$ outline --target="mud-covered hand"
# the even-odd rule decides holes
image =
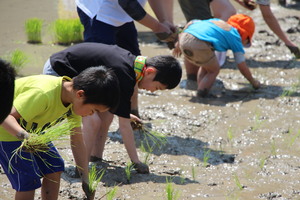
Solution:
[[[261,85],[259,81],[255,80],[254,79],[253,83],[251,83],[253,87],[255,90],[259,89]]]
[[[82,181],[82,188],[86,196],[86,199],[84,200],[93,200],[95,196],[95,191],[91,191],[89,188],[89,184],[84,181]]]
[[[138,173],[145,174],[149,174],[149,169],[148,165],[145,164],[140,162],[141,163],[133,163],[133,167]]]
[[[257,4],[255,0],[234,0],[237,2],[241,5],[247,9],[252,10],[254,10],[257,6]]]
[[[155,33],[155,34],[160,41],[168,43],[167,44],[169,49],[173,49],[175,46],[176,41],[177,41],[178,34],[177,30],[176,32],[171,32],[169,33],[165,32]]]
[[[133,130],[137,130],[142,128],[143,127],[143,123],[142,120],[135,115],[134,114],[130,114],[130,123]]]
[[[139,121],[131,121],[130,123],[132,128],[134,131],[137,130],[141,130],[143,127],[143,123]]]
[[[16,137],[21,140],[28,139],[29,139],[30,136],[29,133],[24,130],[20,131],[20,132],[16,134]]]

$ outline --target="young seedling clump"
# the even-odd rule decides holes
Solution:
[[[41,43],[41,33],[43,21],[40,19],[36,18],[33,18],[26,20],[25,25],[25,30],[27,35],[27,39],[28,43]]]
[[[96,189],[103,176],[105,172],[104,168],[99,171],[97,170],[96,165],[93,165],[90,170],[89,173],[89,190],[92,192],[96,191]]]

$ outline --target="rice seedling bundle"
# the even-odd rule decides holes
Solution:
[[[159,132],[151,130],[151,128],[140,122],[135,121],[131,121],[131,126],[132,126],[134,130],[139,130],[140,133],[143,134],[144,138],[144,141],[143,141],[149,149],[152,149],[154,146],[161,147],[167,143],[167,139],[165,135]]]
[[[26,20],[25,25],[25,30],[27,35],[27,39],[28,43],[41,43],[41,33],[43,21],[40,19],[36,18],[33,18]]]
[[[44,130],[37,130],[30,132],[30,136],[28,139],[24,139],[22,142],[21,146],[17,149],[15,151],[16,154],[22,150],[33,153],[43,152],[47,152],[49,149],[48,145],[52,142],[60,140],[64,140],[72,133],[71,129],[75,127],[74,123],[70,122],[63,122],[51,127]]]
[[[28,61],[28,56],[22,51],[18,49],[15,50],[8,55],[8,59],[11,64],[18,74],[20,71]]]
[[[83,27],[79,19],[57,19],[54,23],[54,32],[55,42],[59,44],[66,45],[68,45],[72,43],[77,43],[83,41]]]

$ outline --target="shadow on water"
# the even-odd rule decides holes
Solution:
[[[164,154],[181,156],[183,155],[195,158],[200,161],[198,165],[205,164],[207,168],[212,165],[218,165],[226,163],[232,164],[235,160],[235,154],[227,154],[223,151],[207,148],[208,144],[197,139],[191,138],[183,138],[176,136],[167,136],[166,138],[167,142],[162,145],[158,145],[150,139],[144,134],[139,131],[134,131],[136,143],[137,146],[145,145],[145,140],[148,146],[149,144],[152,150],[149,151],[149,148],[146,148],[146,151],[154,155],[159,156]],[[197,181],[189,178],[183,177],[180,169],[173,170],[167,168],[163,171],[164,165],[159,165],[161,168],[159,173],[155,173],[155,168],[152,173],[146,175],[142,174],[138,174],[135,170],[132,171],[132,175],[130,181],[127,180],[125,170],[127,164],[113,161],[104,161],[95,162],[98,170],[105,169],[105,173],[102,179],[102,182],[109,187],[120,184],[129,184],[143,182],[166,183],[167,178],[171,178],[173,183],[182,185],[194,183],[200,183]],[[80,179],[72,178],[75,174],[75,166],[70,166],[66,168],[62,178],[68,182],[80,182]],[[119,132],[109,132],[110,140],[116,142],[123,143],[121,136]],[[150,168],[151,170],[151,163]]]
[[[251,69],[252,68],[266,68],[271,67],[269,68],[287,69],[296,68],[300,68],[300,60],[292,60],[294,59],[288,60],[281,60],[263,61],[258,61],[254,59],[247,59],[246,62],[247,66]],[[236,63],[232,60],[227,58],[226,63],[221,67],[221,71],[223,69],[234,69],[238,70]]]
[[[218,106],[226,106],[226,104],[236,102],[247,102],[253,100],[262,98],[265,99],[274,99],[281,96],[298,97],[300,96],[299,87],[299,83],[295,83],[296,91],[293,86],[287,87],[289,88],[273,85],[268,85],[262,84],[258,90],[253,89],[250,83],[244,83],[238,82],[234,83],[236,89],[229,89],[223,85],[230,85],[233,83],[227,83],[227,80],[223,79],[217,78],[207,97],[203,98],[198,97],[193,94],[189,93],[184,93],[180,95],[187,97],[190,97],[190,102],[197,103],[213,105]],[[272,61],[264,62],[256,61],[251,59],[247,60],[247,64],[250,68],[271,67],[275,67],[281,69],[300,68],[300,61],[290,60],[292,61]],[[235,63],[227,60],[224,66],[222,66],[222,69],[231,69],[238,70]],[[195,87],[194,87],[196,92],[196,85]]]
[[[149,153],[158,156],[165,154],[182,156],[183,155],[192,157],[197,159],[205,165],[204,161],[206,157],[207,166],[214,165],[218,165],[226,163],[234,163],[235,158],[236,154],[227,154],[223,151],[215,150],[208,148],[208,144],[196,139],[192,138],[183,138],[176,136],[166,136],[167,143],[162,145],[156,146],[156,144],[150,139],[142,133],[138,131],[134,131],[135,135],[136,145],[141,146],[142,142],[145,147],[145,141],[147,141],[147,145],[150,145],[152,150],[150,152],[148,147],[146,149]],[[158,175],[154,173],[150,173],[150,175],[145,175],[134,173],[133,179],[129,182],[132,183],[140,182],[139,176],[143,176],[143,182],[149,181],[159,183],[166,183],[166,178],[172,176],[172,182],[177,184],[181,184],[196,183],[197,181],[186,178],[182,178],[180,170],[167,170],[162,172],[167,175]],[[126,179],[125,168],[126,163],[123,163],[123,167],[120,167],[120,163],[117,163],[105,161],[100,163],[106,169],[106,174],[110,174],[107,179],[104,175],[103,181],[110,186],[114,185],[117,183],[127,183]],[[122,143],[122,139],[120,133],[116,132],[110,132],[109,135],[111,141]],[[112,176],[112,174],[118,174],[118,176]],[[151,163],[150,166],[151,169]]]
[[[143,182],[166,183],[168,178],[169,180],[171,174],[171,182],[180,185],[184,185],[194,183],[199,183],[198,181],[187,178],[181,176],[181,171],[175,171],[169,172],[171,171],[162,172],[167,175],[159,175],[154,173],[146,174],[140,174],[133,170],[131,171],[131,175],[129,181],[125,172],[126,164],[125,162],[121,167],[120,163],[116,163],[112,161],[102,160],[104,161],[99,161],[92,164],[96,164],[96,169],[99,171],[103,169],[106,170],[101,180],[105,187],[112,187],[118,185],[118,186]],[[66,182],[72,183],[81,182],[81,178],[74,178],[75,170],[75,166],[69,166],[65,168],[64,174],[63,172],[62,177]]]
[[[190,102],[196,103],[207,104],[217,106],[226,106],[226,104],[240,101],[243,102],[247,102],[253,100],[262,98],[265,99],[275,99],[276,97],[285,96],[296,97],[300,97],[300,93],[296,91],[294,92],[290,92],[286,89],[283,88],[279,86],[269,85],[262,85],[261,89],[256,90],[252,89],[250,84],[245,84],[243,85],[247,85],[247,86],[237,90],[232,90],[224,88],[220,89],[217,89],[213,88],[210,95],[208,97],[204,98],[200,98],[195,96],[191,96]],[[244,83],[239,83],[242,84]]]

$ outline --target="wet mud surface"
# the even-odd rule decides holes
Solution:
[[[179,199],[260,199],[275,200],[300,199],[300,85],[300,60],[295,59],[286,47],[271,31],[264,22],[258,9],[247,13],[254,18],[257,25],[252,47],[246,50],[247,62],[253,74],[263,85],[259,90],[253,90],[235,66],[231,52],[227,52],[227,59],[211,92],[210,98],[200,99],[195,97],[196,91],[178,88],[168,91],[159,91],[154,93],[139,91],[139,105],[141,117],[151,130],[163,135],[166,142],[155,145],[148,137],[150,153],[145,152],[142,147],[147,145],[145,134],[139,131],[135,132],[136,143],[140,159],[147,162],[150,168],[150,174],[138,174],[133,170],[129,181],[125,172],[126,165],[129,160],[119,133],[116,120],[111,127],[104,154],[104,161],[95,163],[98,169],[107,169],[97,189],[96,199],[106,199],[105,194],[116,185],[118,189],[114,199],[123,200],[127,199],[142,200],[167,199],[166,191],[167,181],[172,182],[172,189],[180,194]],[[22,32],[24,19],[35,16],[43,18],[49,22],[59,15],[49,9],[57,9],[58,5],[49,0],[41,4],[35,1],[37,13],[21,13],[22,7],[19,0],[0,1],[1,24],[4,28],[0,30],[0,37],[1,41],[0,56],[11,50],[19,48],[31,55],[31,60],[22,71],[22,75],[37,74],[41,73],[44,62],[53,53],[66,47],[51,44],[49,35],[45,34],[46,41],[39,45],[31,45],[26,43],[26,39]],[[72,177],[74,173],[73,157],[67,140],[65,143],[57,145],[66,162],[66,170],[62,177],[59,199],[83,199],[84,195],[81,189],[81,181]],[[272,9],[283,29],[294,43],[300,44],[300,34],[299,7],[284,8],[273,2]],[[155,37],[145,28],[139,26],[142,55],[152,56],[171,53],[165,46],[157,42]],[[2,169],[0,175],[0,199],[6,200],[13,199],[14,192]],[[175,8],[175,23],[180,24],[185,23],[176,1]],[[36,190],[36,199],[40,199],[40,191]],[[14,12],[6,12],[8,5]],[[237,7],[238,12],[245,11]],[[182,80],[186,79],[184,72]]]

